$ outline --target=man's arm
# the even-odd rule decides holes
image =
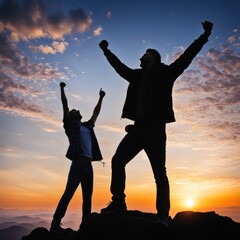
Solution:
[[[109,44],[106,40],[102,40],[99,44],[99,46],[102,50],[104,54],[108,53],[106,52],[110,50],[108,48]]]
[[[69,115],[69,111],[68,104],[64,89],[66,85],[64,82],[62,82],[58,85],[60,85],[61,97],[62,104],[63,108],[63,112],[64,116],[68,116]]]
[[[208,21],[204,21],[206,22],[202,22],[202,25],[204,30],[204,34],[203,34],[207,39],[211,34],[211,32],[213,27],[213,23],[212,23]]]
[[[173,69],[173,74],[176,76],[178,76],[189,66],[193,59],[201,50],[204,45],[208,40],[208,38],[211,34],[213,23],[212,23],[208,21],[204,21],[206,22],[202,22],[203,30],[204,28],[204,33],[200,35],[197,39],[193,41],[191,45],[187,48],[181,56],[171,64],[170,65],[174,70]]]
[[[103,52],[105,56],[110,64],[120,76],[129,82],[132,80],[134,74],[131,74],[136,70],[134,70],[130,68],[120,61],[116,55],[111,52],[108,48],[109,44],[106,40],[102,40],[99,44],[99,46]]]
[[[91,119],[93,122],[94,123],[95,123],[98,116],[100,112],[102,104],[102,101],[105,95],[105,93],[101,88],[99,94],[99,99],[96,106],[95,106]]]

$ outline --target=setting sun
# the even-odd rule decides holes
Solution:
[[[186,206],[190,208],[192,208],[195,204],[194,205],[194,200],[189,198],[190,199],[186,199],[185,202],[185,206]]]

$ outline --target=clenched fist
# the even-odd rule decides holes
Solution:
[[[213,23],[208,21],[204,21],[206,22],[202,22],[203,29],[204,29],[206,33],[211,33],[213,25]]]
[[[99,46],[103,51],[106,50],[107,50],[109,44],[108,43],[106,40],[102,40],[99,44]]]
[[[64,82],[62,82],[58,85],[60,85],[60,87],[64,88],[66,85]]]

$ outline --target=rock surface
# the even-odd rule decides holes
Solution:
[[[134,240],[145,239],[149,240],[156,239],[182,239],[186,240],[199,239],[211,239],[224,238],[228,240],[240,239],[240,223],[234,221],[228,217],[218,215],[214,211],[208,212],[201,212],[185,211],[177,213],[174,218],[170,218],[169,228],[159,224],[156,224],[157,215],[152,213],[147,213],[135,210],[131,210],[124,213],[105,215],[97,213],[92,213],[90,220],[77,231],[73,231],[72,229],[68,228],[64,234],[58,234],[50,232],[45,228],[36,228],[27,236],[23,236],[21,240],[81,240],[99,238],[97,239],[112,240]]]

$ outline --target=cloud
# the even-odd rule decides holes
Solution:
[[[188,71],[182,77],[176,90],[176,93],[180,93],[197,94],[201,99],[198,105],[202,105],[204,103],[205,106],[213,107],[217,110],[227,110],[231,105],[232,107],[240,101],[240,96],[239,92],[240,88],[240,55],[232,50],[228,46],[224,46],[221,50],[214,49],[210,49],[207,53],[207,57],[202,57],[198,59],[197,64],[198,70],[194,70]]]
[[[103,30],[101,26],[97,27],[95,30],[94,28],[93,34],[94,36],[98,36],[101,35],[101,34]]]
[[[24,100],[20,98],[13,94],[13,91],[16,95],[16,92],[27,92],[28,90],[26,87],[20,84],[15,84],[11,78],[10,78],[6,75],[2,73],[0,73],[1,84],[0,87],[0,110],[13,109],[13,108],[16,110],[21,109],[24,111],[36,113],[40,113],[41,112],[36,106],[32,105],[27,105],[24,101]]]
[[[53,123],[56,121],[45,116],[41,109],[41,107],[36,100],[36,96],[44,95],[44,87],[47,83],[46,80],[51,79],[57,77],[61,79],[66,78],[63,73],[59,72],[57,68],[53,68],[48,64],[30,64],[28,58],[21,53],[16,47],[15,43],[10,43],[5,35],[0,34],[0,78],[1,82],[0,87],[0,110],[7,112],[11,114],[25,116],[32,118],[46,120]],[[23,78],[25,80],[19,80]],[[34,101],[30,100],[34,98]]]
[[[4,74],[5,73],[0,72],[0,77],[1,81],[0,88],[0,111],[8,112],[9,113],[15,115],[24,116],[33,119],[38,120],[45,121],[54,125],[55,126],[59,127],[60,125],[59,121],[58,121],[52,117],[46,115],[41,109],[39,105],[35,104],[31,104],[27,102],[23,99],[23,96],[28,96],[29,99],[31,95],[37,94],[41,94],[41,92],[37,93],[24,85],[15,83],[11,78]]]
[[[107,13],[107,17],[109,20],[112,16],[112,13],[113,12],[109,11]]]
[[[48,64],[39,63],[37,64],[30,64],[29,62],[29,58],[22,53],[18,48],[17,50],[17,46],[15,43],[11,43],[6,35],[2,34],[0,34],[0,67],[1,71],[5,74],[10,76],[13,75],[21,77],[30,78],[37,77],[40,79],[48,79],[57,76],[61,78],[65,78],[62,74],[58,72],[58,69],[55,69]]]
[[[67,49],[68,44],[64,39],[64,35],[75,32],[82,33],[90,28],[93,20],[80,8],[71,10],[65,15],[62,10],[47,9],[43,1],[39,0],[35,1],[21,0],[3,0],[0,4],[0,76],[1,80],[0,91],[0,110],[13,114],[17,114],[33,118],[51,121],[54,123],[54,119],[50,119],[42,112],[40,103],[39,95],[50,95],[52,91],[47,91],[47,85],[56,78],[63,80],[69,79],[66,74],[69,74],[68,70],[63,68],[65,72],[60,71],[57,64],[41,63],[31,63],[29,57],[22,51],[17,48],[20,41],[31,42],[29,48],[35,53],[51,54],[62,53]],[[55,40],[50,44],[36,46],[31,41],[40,38],[51,39]]]
[[[68,15],[64,15],[63,11],[53,12],[48,11],[46,6],[43,1],[39,0],[35,1],[24,0],[20,1],[16,0],[3,0],[0,6],[0,32],[9,31],[11,40],[17,42],[21,40],[27,41],[31,39],[42,38],[59,39],[63,40],[65,35],[73,32],[77,32],[81,33],[87,31],[91,27],[92,21],[91,17],[81,8],[69,10]]]
[[[218,143],[223,143],[231,149],[235,147],[239,137],[240,122],[239,119],[240,110],[239,106],[240,100],[240,56],[236,48],[236,38],[237,31],[234,31],[232,36],[228,38],[228,42],[218,49],[212,48],[208,50],[205,56],[201,56],[195,59],[196,67],[185,71],[183,75],[176,82],[174,89],[174,106],[178,123],[182,124],[182,127],[189,126],[184,131],[184,137],[198,141],[198,139],[206,139],[202,142],[204,148],[222,146]],[[193,131],[195,137],[191,136]]]
[[[28,47],[33,51],[33,52],[38,53],[40,52],[44,54],[49,54],[64,53],[64,50],[65,52],[67,45],[68,47],[68,43],[65,41],[59,42],[57,41],[53,41],[51,45],[53,46],[45,45],[34,46],[32,45]]]
[[[102,128],[108,131],[113,132],[117,132],[121,133],[124,132],[124,128],[121,126],[119,126],[115,124],[115,126],[112,122],[111,124],[105,125],[101,124],[97,126],[100,128]]]

